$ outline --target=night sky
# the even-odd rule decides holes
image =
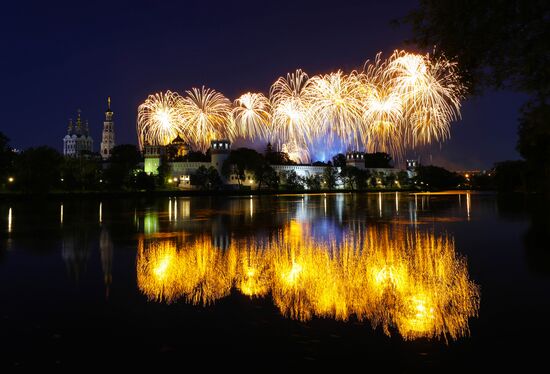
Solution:
[[[3,4],[0,16],[0,31],[2,42],[1,79],[4,108],[0,130],[10,138],[12,146],[19,149],[46,144],[61,150],[69,118],[75,118],[77,109],[81,108],[83,117],[89,120],[94,143],[94,151],[98,151],[107,96],[111,96],[115,120],[117,143],[136,143],[135,127],[137,107],[149,94],[169,89],[182,93],[191,87],[205,85],[220,91],[232,100],[246,91],[260,91],[267,93],[272,82],[281,75],[300,67],[310,75],[342,69],[347,71],[360,68],[367,59],[373,59],[379,50],[387,56],[396,48],[416,49],[404,42],[411,36],[408,26],[393,26],[391,21],[404,15],[417,5],[415,1],[330,1],[300,2],[296,1],[222,1],[91,1],[87,2],[13,1]],[[466,100],[460,121],[452,125],[451,140],[420,153],[421,161],[445,166],[455,170],[489,168],[496,161],[519,158],[515,150],[518,109],[526,98],[519,94],[501,91]]]

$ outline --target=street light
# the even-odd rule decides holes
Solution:
[[[9,183],[13,183],[14,181],[14,177],[9,177],[8,180]]]

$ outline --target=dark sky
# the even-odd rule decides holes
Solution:
[[[94,150],[98,151],[107,96],[112,96],[112,108],[115,113],[117,143],[136,143],[135,126],[137,107],[150,93],[171,89],[181,93],[194,86],[205,85],[220,91],[232,99],[247,91],[266,91],[277,77],[300,67],[311,75],[340,69],[349,70],[359,68],[379,51],[387,55],[397,48],[415,49],[404,42],[411,35],[408,26],[392,26],[391,21],[402,16],[417,5],[415,1],[317,1],[313,2],[285,1],[136,1],[78,1],[66,2],[44,1],[12,1],[3,4],[0,16],[1,53],[0,66],[4,114],[0,122],[0,130],[10,138],[12,146],[20,149],[45,144],[61,149],[68,121],[79,107],[89,121],[94,141]],[[489,92],[464,103],[461,121],[453,124],[450,140],[421,153],[422,160],[456,169],[486,168],[498,160],[519,158],[515,149],[518,108],[526,98],[510,92]]]

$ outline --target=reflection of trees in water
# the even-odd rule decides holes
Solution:
[[[65,263],[69,277],[78,282],[80,278],[86,271],[87,265],[90,255],[88,230],[84,228],[76,228],[65,230],[63,235],[62,244],[62,257]]]
[[[100,233],[99,244],[101,263],[102,268],[104,276],[104,282],[106,290],[106,297],[109,297],[110,286],[112,282],[112,269],[113,247],[113,243],[110,236],[108,229],[104,226],[103,226]]]
[[[523,221],[527,216],[529,220],[529,225],[522,238],[526,257],[527,264],[530,269],[543,274],[550,275],[550,198],[542,195],[536,195],[530,196],[517,194],[499,195],[498,203],[499,211],[499,215],[505,219]]]
[[[310,227],[291,221],[273,240],[258,242],[251,238],[233,240],[224,251],[215,247],[206,235],[179,245],[171,239],[149,241],[143,238],[139,240],[137,267],[138,288],[152,300],[172,302],[180,298],[197,305],[207,305],[229,294],[232,288],[252,297],[270,294],[282,314],[291,318],[305,321],[315,317],[327,317],[345,321],[352,317],[369,321],[375,327],[380,326],[388,335],[394,327],[406,340],[419,337],[450,338],[454,339],[469,334],[468,319],[477,315],[479,304],[479,290],[469,278],[466,261],[455,253],[453,239],[446,236],[435,236],[433,232],[425,232],[372,227],[367,230],[345,235],[340,244],[333,240],[319,241],[312,238]]]

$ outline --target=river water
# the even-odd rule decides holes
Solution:
[[[386,193],[210,197],[182,197],[24,200],[0,201],[0,355],[2,368],[59,368],[64,369],[169,367],[209,369],[215,366],[253,371],[281,371],[301,364],[311,368],[358,368],[410,372],[429,369],[455,371],[508,367],[515,363],[527,368],[545,362],[550,310],[550,222],[547,203],[533,199],[468,192],[430,194]]]

